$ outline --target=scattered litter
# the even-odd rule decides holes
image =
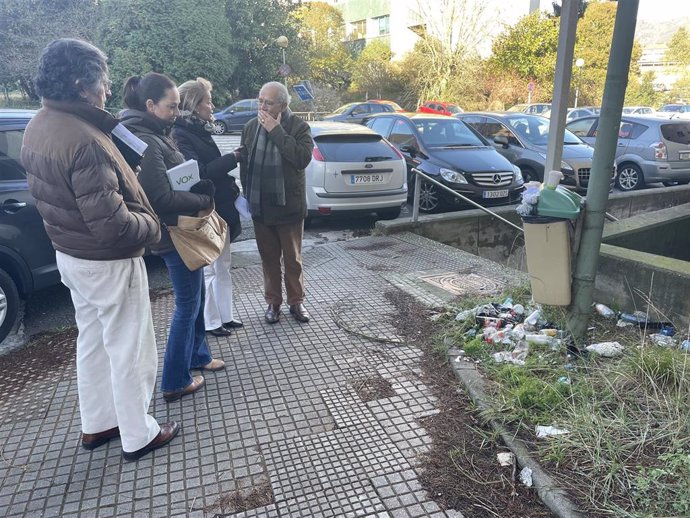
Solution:
[[[657,346],[663,347],[672,348],[676,346],[676,340],[671,336],[660,334],[652,334],[647,337],[651,343]]]
[[[526,318],[525,318],[524,322],[525,324],[533,327],[536,326],[541,315],[541,313],[539,310],[535,310]]]
[[[598,314],[606,318],[611,318],[615,317],[616,313],[610,308],[607,306],[603,304],[596,304],[595,306],[595,310],[596,310]]]
[[[558,378],[558,383],[560,384],[571,385],[572,383],[571,379],[569,377],[565,376],[562,376]]]
[[[662,321],[650,321],[645,313],[640,311],[636,311],[632,314],[624,313],[620,313],[619,319],[625,322],[629,322],[633,324],[637,324],[641,329],[652,329],[659,330],[665,327],[673,327],[672,322]]]
[[[533,483],[532,476],[532,469],[527,467],[526,467],[521,470],[521,471],[519,475],[519,479],[524,485],[528,487],[532,487]]]
[[[434,322],[440,319],[443,315],[443,313],[433,313],[429,318],[430,320]]]
[[[511,363],[517,365],[524,365],[525,361],[521,359],[514,357],[512,351],[503,351],[492,354],[492,357],[496,363]]]
[[[525,310],[524,306],[523,306],[520,304],[514,304],[512,308],[513,312],[518,315],[523,315]]]
[[[596,353],[604,357],[615,357],[620,355],[623,351],[623,347],[620,343],[616,342],[602,342],[600,343],[592,344],[586,347],[586,350]]]
[[[680,345],[680,350],[686,352],[686,353],[690,353],[690,340],[684,340]]]
[[[464,310],[459,312],[456,316],[455,320],[458,321],[463,321],[467,320],[470,316],[475,316],[479,307],[475,307],[475,308]]]
[[[660,329],[659,334],[667,336],[673,336],[677,333],[676,332],[675,328],[672,326],[664,326]]]
[[[527,334],[524,339],[529,343],[539,345],[549,345],[552,339],[551,337],[543,334]]]
[[[625,321],[626,320],[619,319],[617,322],[616,326],[620,328],[630,327],[634,325],[633,323]]]
[[[457,344],[454,338],[450,336],[446,336],[443,340],[444,345],[448,346],[449,347],[453,347],[457,345]]]
[[[513,453],[511,452],[503,452],[497,454],[497,459],[501,467],[502,466],[512,466],[514,465],[515,457]]]
[[[570,432],[569,430],[557,428],[552,426],[543,426],[537,425],[535,428],[537,438],[543,438],[560,435],[569,434]]]

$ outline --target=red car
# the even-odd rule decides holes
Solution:
[[[417,112],[440,114],[444,115],[451,116],[458,113],[462,113],[464,110],[456,105],[455,104],[437,101],[428,101],[419,106]]]

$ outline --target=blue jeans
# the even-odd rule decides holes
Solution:
[[[204,316],[204,291],[203,268],[192,272],[186,267],[177,251],[173,251],[162,255],[169,272],[175,296],[175,308],[170,327],[165,354],[161,388],[164,393],[183,389],[192,383],[190,368],[202,366],[208,364],[212,359],[206,339]]]

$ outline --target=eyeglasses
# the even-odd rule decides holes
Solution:
[[[270,107],[275,105],[278,104],[277,102],[259,98],[258,100],[258,104],[261,105],[265,105]]]

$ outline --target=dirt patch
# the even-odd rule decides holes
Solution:
[[[514,470],[510,467],[499,467],[496,455],[508,450],[497,443],[476,411],[468,395],[459,388],[459,384],[445,356],[436,351],[430,339],[436,332],[435,324],[427,318],[428,310],[407,294],[395,291],[386,293],[386,298],[396,306],[397,310],[393,324],[408,343],[422,350],[422,381],[427,385],[438,400],[439,414],[419,420],[433,440],[431,449],[421,457],[420,472],[420,481],[427,492],[439,505],[447,509],[455,509],[472,518],[535,518],[551,516],[551,512],[539,499],[534,489],[529,489],[515,481]]]
[[[271,487],[269,481],[264,481],[258,486],[243,490],[238,490],[225,494],[220,497],[211,505],[202,509],[204,513],[212,513],[211,518],[225,518],[237,513],[259,508],[275,503]]]
[[[356,238],[359,237],[367,237],[372,235],[372,230],[370,229],[355,229],[352,234],[352,236]]]
[[[395,396],[396,392],[393,390],[391,382],[385,379],[381,376],[377,374],[371,376],[350,380],[350,383],[362,401],[365,403],[376,400],[388,398]]]

